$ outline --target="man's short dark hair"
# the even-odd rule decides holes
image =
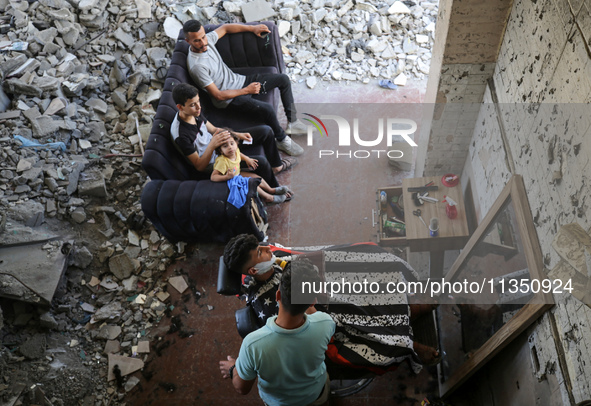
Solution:
[[[173,88],[172,92],[172,96],[175,104],[184,106],[187,100],[194,98],[198,95],[198,89],[190,84],[184,83],[180,83]]]
[[[242,273],[243,268],[250,258],[250,253],[259,246],[259,242],[255,236],[250,234],[240,234],[229,241],[225,247],[223,257],[226,267],[230,270],[237,273]]]
[[[183,31],[185,35],[190,32],[197,32],[202,28],[202,24],[199,21],[195,20],[190,20],[186,22],[185,22],[183,26]]]
[[[317,295],[312,292],[307,293],[302,290],[302,282],[310,282],[311,286],[315,286],[318,288],[321,281],[317,271],[308,259],[295,259],[288,263],[283,271],[280,285],[281,299],[281,304],[286,311],[293,316],[303,314],[314,301]],[[298,298],[297,303],[291,303],[297,301],[292,299],[297,294]]]

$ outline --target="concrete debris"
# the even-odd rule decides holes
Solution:
[[[125,392],[129,392],[140,382],[139,378],[135,376],[131,376],[127,381],[124,386],[124,388]]]
[[[137,351],[137,353],[149,353],[150,351],[150,342],[145,340],[138,342]]]
[[[110,341],[114,340],[118,337],[119,337],[122,332],[122,328],[120,326],[110,325],[103,325],[98,331],[98,333],[96,337],[98,339],[108,340]]]
[[[21,354],[25,357],[29,359],[39,359],[44,355],[45,351],[46,343],[46,339],[45,335],[41,334],[36,334],[31,337],[22,344],[18,349]]]
[[[180,30],[182,30],[182,23],[177,20],[176,18],[172,17],[167,17],[164,22],[163,25],[164,31],[167,36],[172,39],[175,40],[178,38]]]
[[[254,1],[242,4],[241,9],[245,22],[262,21],[268,20],[274,16],[275,12],[271,4],[263,0],[254,0]],[[236,12],[225,9],[229,12],[236,14]],[[231,3],[225,1],[223,6],[226,7],[226,3]],[[236,5],[236,3],[232,3],[232,4]]]
[[[393,83],[399,86],[405,86],[407,82],[407,78],[405,74],[404,76],[404,73],[402,73],[396,77]]]
[[[105,320],[109,320],[113,321],[121,316],[122,306],[120,302],[116,301],[103,306],[94,313],[92,320],[95,322],[97,322]]]
[[[108,354],[115,354],[119,352],[120,352],[121,347],[120,346],[120,342],[115,340],[107,340],[107,341],[104,348],[103,353]]]
[[[144,363],[142,360],[113,354],[108,354],[108,380],[110,381],[115,379],[115,375],[113,371],[114,367],[117,365],[122,377],[130,374],[144,367]]]
[[[135,266],[128,254],[123,253],[119,255],[114,256],[109,259],[109,268],[111,272],[117,279],[122,280],[129,278],[135,270]]]
[[[71,251],[69,259],[69,265],[84,269],[88,267],[92,261],[94,255],[89,251],[87,247],[84,246],[80,248],[75,248]]]

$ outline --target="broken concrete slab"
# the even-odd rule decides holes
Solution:
[[[70,215],[73,220],[77,223],[80,224],[86,221],[87,217],[86,218],[86,213],[83,207],[78,207],[72,211]]]
[[[45,110],[44,115],[50,116],[53,115],[62,110],[67,106],[68,102],[63,98],[56,98],[51,101],[51,102],[47,109]]]
[[[88,267],[92,261],[93,257],[92,253],[89,251],[87,247],[84,246],[80,248],[74,248],[71,253],[69,261],[69,265],[84,269]]]
[[[126,32],[120,27],[113,34],[115,38],[123,43],[127,48],[131,48],[135,42],[135,40],[132,35]]]
[[[149,341],[139,341],[137,347],[137,353],[149,353],[150,351],[150,345]]]
[[[69,168],[70,172],[68,175],[68,184],[66,189],[67,195],[71,195],[77,190],[80,173],[85,169],[85,163],[81,162],[73,162],[72,166]]]
[[[96,311],[96,307],[91,304],[83,302],[80,305],[81,309],[85,312],[90,313],[95,313]]]
[[[108,354],[114,354],[119,352],[121,347],[119,341],[113,340],[107,340],[107,341],[104,348],[103,353]]]
[[[8,111],[0,113],[0,120],[11,119],[19,118],[21,114],[21,111],[19,110],[10,110],[12,111]]]
[[[97,277],[93,276],[92,276],[90,281],[87,284],[92,287],[93,287],[97,286],[100,282],[100,281]]]
[[[49,249],[44,249],[46,243],[34,243],[17,246],[0,247],[0,258],[3,258],[2,267],[2,275],[0,275],[0,296],[28,302],[46,305],[50,304],[66,266],[68,250],[64,255],[61,241],[52,241]]]
[[[48,329],[53,330],[57,330],[59,326],[59,324],[58,323],[50,312],[46,312],[39,316],[40,325],[45,328]]]
[[[172,39],[177,40],[179,33],[183,26],[181,22],[179,22],[176,18],[172,17],[167,17],[164,22],[163,25],[164,31],[167,36]]]
[[[117,365],[121,373],[121,376],[125,376],[139,370],[144,367],[144,363],[142,360],[134,358],[112,354],[108,354],[108,381],[114,380],[115,376],[113,372],[113,368]]]
[[[170,294],[166,292],[161,291],[156,294],[156,296],[161,302],[165,302],[170,296]]]

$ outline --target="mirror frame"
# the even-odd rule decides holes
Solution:
[[[484,236],[486,231],[509,200],[513,203],[517,226],[522,240],[522,244],[531,279],[537,279],[541,281],[548,278],[544,273],[543,257],[530,209],[523,179],[520,175],[513,175],[469,240],[446,276],[446,280],[454,281],[458,278],[461,268],[471,255],[473,249]],[[440,382],[439,390],[442,397],[448,396],[527,328],[547,310],[553,306],[554,302],[552,294],[540,292],[536,294],[498,331],[489,339],[444,382]]]

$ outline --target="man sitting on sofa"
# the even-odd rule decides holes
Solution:
[[[208,92],[214,105],[218,108],[225,108],[247,112],[259,118],[273,129],[278,148],[290,155],[297,156],[303,154],[303,149],[292,140],[289,135],[306,133],[307,128],[301,121],[297,120],[290,80],[286,74],[257,74],[245,76],[234,73],[223,61],[215,46],[216,42],[226,34],[245,32],[251,32],[260,37],[268,36],[269,30],[264,24],[257,25],[225,24],[207,34],[201,23],[195,20],[188,20],[183,27],[185,39],[190,45],[187,61],[189,72],[194,82],[200,87]],[[253,98],[252,95],[270,91],[278,87],[280,90],[282,103],[289,123],[285,131],[281,128],[273,108],[270,104]]]
[[[216,127],[201,114],[201,107],[199,101],[198,90],[193,86],[182,82],[173,88],[172,97],[179,111],[171,124],[171,134],[175,146],[181,153],[198,171],[211,173],[213,169],[213,163],[217,156],[214,150],[232,138],[227,130]],[[241,140],[262,145],[265,152],[271,162],[263,157],[257,157],[258,165],[255,172],[263,178],[272,187],[277,187],[278,183],[275,177],[275,173],[291,168],[296,160],[281,159],[270,130],[268,126],[261,125],[246,130],[250,132],[236,133]]]

